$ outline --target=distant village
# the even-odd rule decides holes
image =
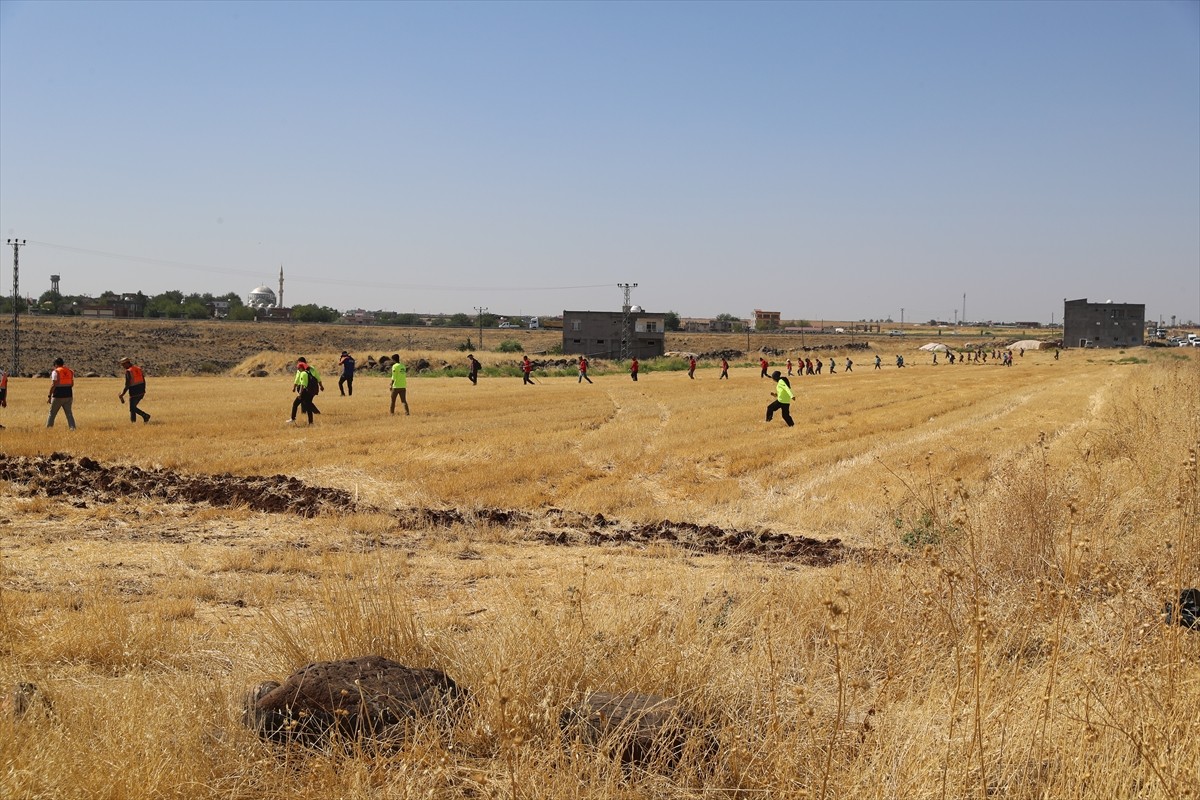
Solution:
[[[362,309],[340,310],[314,304],[284,305],[284,275],[281,267],[277,289],[262,284],[243,296],[233,292],[222,295],[168,291],[150,297],[142,292],[104,292],[98,297],[62,293],[59,275],[51,275],[51,288],[36,298],[19,298],[18,313],[66,315],[100,318],[220,319],[269,322],[311,322],[359,325],[452,327],[563,330],[564,352],[579,351],[598,355],[639,353],[651,356],[661,353],[663,332],[905,335],[906,326],[902,317],[899,328],[892,318],[839,321],[784,319],[781,312],[757,309],[744,317],[725,312],[714,317],[685,317],[673,311],[651,313],[633,304],[610,311],[563,311],[562,315],[544,316],[507,315],[479,308],[475,313],[413,313]],[[1058,334],[1066,346],[1099,347],[1137,346],[1163,337],[1176,326],[1176,320],[1146,323],[1144,304],[1097,302],[1065,299],[1061,323],[1047,325],[1039,321],[959,320],[911,320],[906,324],[910,327],[957,330],[991,328],[1042,329]],[[0,313],[13,313],[12,297],[6,297],[0,305]]]

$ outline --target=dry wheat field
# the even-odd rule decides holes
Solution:
[[[38,703],[13,693],[0,716],[0,798],[1197,798],[1200,781],[1200,632],[1164,623],[1163,605],[1200,581],[1200,357],[1166,350],[1027,352],[1013,365],[936,365],[914,357],[903,371],[856,353],[854,373],[794,377],[796,427],[763,421],[772,386],[746,361],[719,382],[716,370],[646,372],[637,384],[616,364],[582,385],[571,375],[541,374],[533,387],[486,369],[500,354],[482,352],[483,378],[409,376],[410,416],[389,415],[386,378],[360,373],[352,398],[337,395],[333,348],[310,354],[327,376],[316,425],[288,425],[290,377],[240,378],[249,362],[285,364],[295,352],[261,352],[224,376],[149,378],[150,425],[130,425],[116,377],[78,380],[74,431],[44,428],[47,380],[13,379],[0,438],[0,688],[36,683]],[[281,679],[308,662],[373,655],[443,671],[471,694],[464,714],[411,725],[391,747],[286,745],[264,742],[242,721],[245,694],[262,680]],[[673,698],[699,723],[671,756],[624,764],[611,747],[563,736],[560,713],[588,691],[637,692]],[[455,351],[404,352],[405,359],[462,360]]]

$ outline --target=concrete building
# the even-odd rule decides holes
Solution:
[[[1102,303],[1089,303],[1087,299],[1064,300],[1063,331],[1063,344],[1067,347],[1120,347],[1139,346],[1144,344],[1145,304],[1115,303],[1110,301]]]
[[[563,335],[562,350],[564,354],[580,354],[593,358],[620,359],[622,355],[622,325],[625,314],[620,311],[574,311],[564,310],[563,315]],[[665,315],[646,312],[635,306],[629,313],[628,355],[640,358],[651,358],[663,355],[665,351]]]
[[[754,329],[758,331],[777,330],[781,328],[781,312],[777,311],[767,311],[756,309],[754,311]]]

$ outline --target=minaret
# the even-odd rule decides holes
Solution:
[[[279,276],[279,290],[277,302],[277,307],[282,308],[284,307],[284,277],[283,268],[281,264]]]

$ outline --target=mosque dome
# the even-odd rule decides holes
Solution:
[[[263,285],[252,290],[249,295],[247,305],[256,308],[264,308],[276,306],[277,301],[276,294],[270,287]]]

